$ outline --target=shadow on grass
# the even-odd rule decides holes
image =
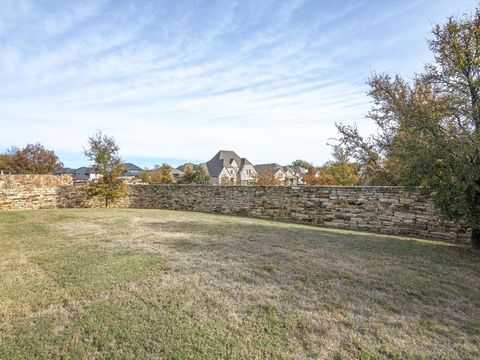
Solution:
[[[90,210],[85,209],[24,213],[28,220],[7,216],[24,239],[24,252],[31,261],[26,264],[43,275],[25,284],[23,294],[16,275],[12,272],[12,292],[26,303],[18,311],[33,305],[42,313],[45,303],[69,304],[65,312],[48,312],[40,316],[12,320],[0,357],[11,358],[18,354],[48,358],[63,355],[67,358],[77,355],[108,356],[117,351],[117,357],[145,358],[152,354],[167,358],[235,358],[281,358],[282,350],[285,358],[316,358],[315,351],[331,344],[353,355],[339,358],[362,358],[363,353],[371,354],[370,358],[396,358],[384,356],[384,345],[398,352],[397,358],[439,358],[438,354],[478,354],[479,294],[480,265],[464,246],[426,240],[332,229],[246,218],[196,213],[126,209]],[[46,291],[57,290],[36,305],[27,295],[37,298],[42,296],[38,284]],[[72,236],[62,233],[57,221],[68,227],[79,226]],[[46,233],[39,233],[36,225],[55,222],[54,227],[45,225]],[[286,352],[286,344],[299,347],[291,354]],[[12,237],[10,247],[20,241]]]
[[[168,221],[150,222],[143,224],[154,231],[158,230],[172,232],[189,232],[200,235],[226,236],[232,239],[228,242],[235,241],[252,240],[257,239],[261,241],[262,235],[269,234],[270,240],[295,241],[308,241],[312,247],[330,246],[347,247],[351,250],[380,250],[384,251],[391,250],[400,250],[416,252],[423,252],[427,247],[429,252],[435,248],[440,248],[444,251],[449,252],[454,251],[469,254],[469,247],[465,244],[455,243],[410,237],[336,229],[258,219],[248,218],[239,218],[222,215],[213,215],[207,214],[206,219],[192,220],[185,217],[178,221]],[[236,240],[230,235],[235,234]]]
[[[168,244],[175,249],[202,257],[210,257],[214,260],[233,259],[240,261],[260,262],[263,267],[281,271],[286,270],[296,272],[306,270],[314,272],[323,271],[329,266],[340,269],[350,269],[351,274],[367,272],[378,272],[379,276],[385,275],[393,281],[407,273],[413,276],[421,276],[423,272],[432,272],[428,278],[440,281],[442,277],[453,278],[449,275],[452,271],[473,273],[480,277],[480,268],[477,254],[471,252],[466,245],[404,237],[339,230],[253,219],[239,219],[226,216],[208,215],[195,220],[184,218],[177,222],[148,222],[143,225],[154,231],[169,232],[173,236],[177,233],[189,233],[192,237],[187,241],[183,238]]]

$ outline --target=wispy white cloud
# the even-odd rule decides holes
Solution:
[[[135,2],[111,1],[47,2],[3,0],[0,18],[0,148],[39,140],[62,154],[80,153],[87,135],[99,128],[114,134],[121,144],[125,157],[200,159],[206,160],[219,148],[233,149],[257,162],[274,161],[286,163],[300,157],[320,164],[330,156],[327,139],[335,136],[335,122],[359,121],[363,132],[374,131],[369,123],[362,120],[369,107],[364,81],[373,69],[420,70],[425,59],[424,42],[429,26],[426,22],[446,16],[453,7],[413,1],[408,3],[288,1],[167,1]],[[470,4],[462,3],[456,10],[474,8]]]
[[[72,8],[67,2],[65,8],[58,13],[52,14],[48,14],[43,20],[42,29],[46,32],[47,36],[53,36],[62,34],[71,30],[99,14],[99,13],[105,5],[106,1],[85,1]]]

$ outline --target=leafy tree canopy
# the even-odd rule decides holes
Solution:
[[[358,174],[357,167],[354,163],[350,162],[346,153],[344,149],[338,146],[335,146],[333,151],[334,161],[330,161],[325,164],[320,170],[320,180],[323,184],[328,185],[338,185],[349,186],[357,184],[359,180]]]
[[[183,178],[183,182],[186,183],[204,184],[208,184],[210,180],[210,177],[205,167],[201,165],[188,165],[185,169]]]
[[[303,168],[309,170],[309,169],[314,167],[313,164],[310,163],[304,160],[299,159],[292,162],[292,166],[298,166]]]
[[[421,184],[421,191],[433,197],[437,207],[445,218],[459,222],[472,230],[472,246],[480,250],[480,12],[477,8],[474,14],[458,18],[450,17],[445,24],[434,26],[433,39],[428,42],[435,61],[426,66],[423,73],[415,75],[412,81],[407,81],[398,76],[375,74],[369,79],[370,92],[374,105],[368,116],[375,122],[379,129],[379,134],[366,139],[361,137],[356,127],[337,125],[340,135],[340,146],[360,165],[360,178],[366,184],[394,184],[405,185],[411,189]]]
[[[88,145],[84,152],[85,156],[89,158],[93,163],[92,167],[99,178],[87,185],[87,193],[89,197],[98,196],[103,198],[105,203],[105,207],[114,200],[124,196],[126,192],[125,181],[121,177],[122,173],[127,170],[119,155],[119,147],[114,138],[106,135],[98,130],[94,135],[88,138]]]
[[[165,163],[160,166],[156,165],[153,171],[146,170],[141,173],[140,177],[144,182],[152,184],[164,184],[173,183],[172,171],[172,167]]]
[[[51,173],[63,167],[63,163],[59,161],[58,156],[52,151],[47,149],[39,143],[27,144],[24,148],[20,149],[13,147],[5,153],[0,155],[0,170],[20,174],[46,174]]]
[[[262,176],[258,175],[255,179],[255,184],[258,185],[263,185],[274,186],[279,185],[281,184],[279,179],[270,171],[268,171]]]

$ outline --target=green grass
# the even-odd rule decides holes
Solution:
[[[466,246],[439,242],[326,229],[268,221],[193,213],[152,210],[50,210],[0,213],[0,359],[44,358],[81,359],[283,359],[480,359],[480,257],[470,252]]]

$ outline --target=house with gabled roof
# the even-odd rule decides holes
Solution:
[[[184,171],[180,170],[176,168],[172,168],[171,170],[171,174],[173,181],[174,182],[176,183],[180,181],[180,180],[183,176],[184,175]]]
[[[245,158],[240,158],[234,151],[224,150],[220,150],[214,157],[205,163],[211,180],[209,181],[214,185],[247,185],[254,182],[256,175],[256,171],[252,163]]]
[[[275,163],[270,163],[268,164],[260,164],[255,166],[258,176],[263,177],[270,175],[270,174],[274,176],[278,179],[281,185],[292,186],[301,185],[305,183],[303,177],[303,171],[292,166],[283,166],[279,164]]]
[[[67,168],[61,168],[53,173],[57,175],[66,174],[71,175],[75,182],[82,182],[91,181],[99,179],[102,175],[96,174],[94,167],[81,167],[77,169]],[[133,180],[138,178],[143,169],[136,165],[132,163],[124,163],[126,170],[122,172],[121,177],[129,181]]]
[[[286,174],[285,173],[282,165],[275,163],[269,163],[267,164],[261,164],[255,165],[255,169],[259,177],[265,177],[273,175],[274,177],[278,179],[281,185],[285,185]]]
[[[294,180],[292,181],[295,182],[291,185],[304,185],[306,184],[305,177],[307,174],[307,169],[304,168],[299,166],[287,165],[288,166],[284,166],[284,167],[292,176]]]
[[[185,163],[185,164],[178,166],[179,167],[175,168],[183,173],[185,172],[188,167],[192,167],[196,164],[190,163]]]
[[[129,179],[133,178],[137,178],[141,175],[139,174],[145,169],[143,169],[136,165],[132,163],[124,163],[124,165],[126,169],[122,174],[122,177]]]
[[[81,167],[77,169],[67,168],[63,168],[59,169],[54,172],[55,175],[59,175],[66,174],[71,175],[74,182],[84,182],[88,181],[97,180],[100,176],[99,174],[95,173],[95,169],[94,169],[90,167]]]

